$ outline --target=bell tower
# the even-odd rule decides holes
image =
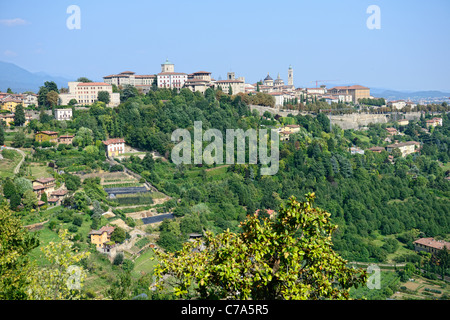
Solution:
[[[293,86],[294,85],[293,74],[293,69],[291,65],[290,64],[288,71],[288,84],[289,86]]]

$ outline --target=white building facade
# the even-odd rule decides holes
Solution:
[[[68,93],[59,94],[60,105],[68,105],[71,100],[74,99],[77,101],[77,105],[89,105],[95,103],[98,99],[98,92],[105,91],[109,93],[110,99],[108,106],[113,107],[120,105],[120,93],[112,93],[112,85],[107,83],[101,82],[69,82],[68,85],[69,89]]]
[[[55,109],[55,119],[59,121],[66,120],[71,120],[73,115],[72,113],[72,109],[70,108],[66,108],[68,109]]]

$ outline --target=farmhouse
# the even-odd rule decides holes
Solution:
[[[61,144],[72,144],[74,136],[75,135],[62,135],[58,137],[58,142]]]
[[[292,133],[288,131],[280,131],[279,133],[280,139],[281,141],[285,141],[289,140],[289,137]]]
[[[110,139],[102,142],[105,145],[107,154],[108,157],[112,157],[117,156],[124,153],[125,149],[125,140],[121,138],[113,138],[115,139]]]
[[[97,248],[101,248],[106,243],[110,241],[111,235],[112,233],[115,229],[115,227],[109,226],[105,226],[97,230],[91,230],[89,233],[91,239],[91,243],[96,245]]]
[[[39,198],[44,192],[49,196],[54,190],[55,184],[56,179],[51,177],[49,178],[40,178],[33,181],[33,190]]]
[[[387,131],[389,135],[397,135],[398,133],[397,129],[390,127],[385,129],[387,130],[385,131]]]
[[[40,142],[48,141],[56,143],[58,142],[58,133],[53,131],[39,131],[35,136],[35,141]]]
[[[300,131],[300,125],[287,125],[283,127],[283,131],[286,131],[291,133],[295,133]]]
[[[426,126],[428,127],[432,126],[433,127],[438,126],[442,126],[442,118],[438,118],[436,117],[434,118],[430,119],[432,120],[427,120],[426,122]]]
[[[404,157],[412,153],[414,153],[419,150],[420,145],[421,144],[415,141],[409,141],[407,142],[399,143],[388,145],[386,150],[391,153],[394,149],[398,148],[400,151],[402,155],[402,157]]]
[[[413,242],[415,249],[415,251],[426,251],[432,253],[436,253],[441,250],[445,248],[450,251],[450,242],[448,242],[440,240],[434,240],[436,239],[429,237],[431,238],[422,238],[417,240]]]

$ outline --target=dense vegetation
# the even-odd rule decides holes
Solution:
[[[423,142],[422,153],[396,159],[392,165],[386,152],[378,154],[367,151],[364,155],[350,155],[347,148],[353,145],[368,147],[383,144],[383,140],[387,135],[382,125],[371,126],[367,132],[344,131],[335,126],[330,133],[328,119],[322,113],[316,117],[296,115],[290,122],[301,125],[301,131],[280,147],[280,171],[274,176],[260,176],[258,165],[230,165],[222,179],[208,181],[204,171],[207,166],[200,168],[181,165],[177,167],[166,163],[144,159],[133,158],[124,164],[139,173],[163,191],[182,200],[175,210],[177,215],[199,220],[204,228],[217,230],[232,229],[248,214],[260,208],[278,210],[281,203],[293,195],[302,200],[307,192],[316,192],[318,200],[318,205],[332,213],[332,218],[340,227],[335,234],[335,248],[348,259],[367,261],[383,261],[393,249],[388,243],[382,248],[371,241],[378,234],[384,235],[399,234],[418,228],[426,236],[447,236],[449,229],[448,182],[444,171],[436,160],[446,162],[449,155],[448,145],[449,121],[447,115],[443,114],[444,126],[435,128],[431,134],[422,133],[420,124],[412,124],[400,130],[406,135],[393,137],[403,141],[416,139]],[[156,150],[167,156],[172,144],[170,134],[176,128],[192,128],[194,120],[202,120],[204,129],[215,128],[223,131],[227,128],[258,128],[263,120],[259,115],[251,112],[238,96],[218,95],[217,100],[213,92],[207,92],[205,97],[182,90],[180,94],[165,90],[129,99],[116,110],[94,108],[73,122],[93,123],[92,131],[102,135],[123,136],[132,146],[146,150]]]
[[[391,160],[387,152],[375,153],[366,150],[365,154],[351,154],[348,147],[357,146],[365,149],[375,146],[387,146],[385,125],[370,125],[366,131],[343,130],[336,126],[331,127],[328,118],[322,112],[314,116],[290,115],[286,117],[273,116],[267,113],[262,116],[249,108],[247,99],[241,95],[231,96],[209,89],[203,94],[184,89],[179,92],[164,89],[151,91],[144,96],[131,87],[120,90],[122,103],[115,109],[106,107],[102,101],[86,108],[74,108],[74,120],[59,122],[43,112],[39,120],[32,120],[26,129],[20,131],[20,146],[33,147],[33,152],[17,177],[2,180],[3,197],[23,221],[30,223],[48,218],[37,211],[37,200],[30,192],[32,177],[27,168],[29,161],[41,162],[58,169],[54,174],[58,184],[65,183],[71,194],[51,218],[51,229],[57,231],[62,223],[76,236],[76,240],[87,241],[81,235],[81,228],[95,229],[108,222],[100,215],[109,208],[132,201],[126,198],[111,202],[97,179],[86,179],[82,182],[74,173],[101,170],[113,172],[122,171],[125,167],[135,172],[173,199],[158,207],[159,212],[173,212],[177,219],[164,221],[159,228],[159,245],[168,251],[179,251],[190,234],[205,231],[220,233],[227,229],[236,233],[241,232],[240,223],[261,208],[259,217],[263,219],[269,209],[277,211],[293,196],[303,202],[307,193],[315,192],[316,206],[331,213],[331,221],[339,226],[333,234],[333,249],[344,259],[367,262],[383,262],[403,244],[413,250],[412,242],[420,236],[430,236],[440,239],[448,238],[450,227],[448,165],[450,157],[450,120],[448,114],[442,113],[443,126],[424,131],[429,115],[424,116],[417,122],[399,128],[400,134],[390,138],[399,141],[415,140],[422,143],[420,152],[403,158],[397,155]],[[174,145],[170,136],[176,128],[187,128],[192,134],[194,121],[202,121],[203,129],[215,128],[225,134],[226,129],[248,129],[271,128],[284,124],[299,124],[300,132],[291,135],[289,140],[280,144],[280,170],[273,176],[261,176],[261,165],[175,165],[170,160],[170,153]],[[116,166],[107,162],[101,140],[122,136],[128,145],[149,152],[142,158],[131,156]],[[68,146],[34,142],[24,134],[52,129],[62,134],[75,134],[74,143]],[[324,101],[311,101],[306,103],[309,110],[316,111],[325,107]],[[399,262],[406,261],[417,262],[417,255],[411,252],[395,259]],[[113,211],[129,225],[133,226],[133,219],[126,217],[124,208]],[[141,205],[153,204],[152,199],[139,199]],[[167,159],[151,156],[151,151],[155,151]],[[447,106],[436,106],[435,111],[446,110]],[[81,220],[77,212],[88,213]],[[428,270],[435,270],[431,263]]]

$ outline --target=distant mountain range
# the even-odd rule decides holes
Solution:
[[[67,87],[68,81],[74,81],[62,77],[54,76],[49,75],[44,72],[40,72],[34,73],[28,71],[14,64],[0,61],[0,91],[5,93],[9,87],[13,92],[22,93],[20,92],[31,91],[37,93],[40,86],[43,86],[45,81],[53,81],[60,87]]]
[[[450,93],[433,90],[425,91],[416,91],[412,92],[402,91],[396,91],[387,89],[383,89],[371,88],[371,95],[378,98],[384,98],[389,101],[396,100],[410,100],[415,102],[424,101],[445,101],[450,102],[449,97],[450,99]]]

